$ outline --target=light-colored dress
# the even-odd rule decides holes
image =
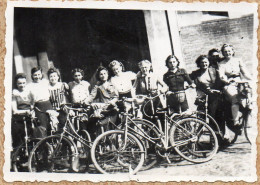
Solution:
[[[245,78],[249,79],[250,78],[247,73],[246,67],[242,60],[239,58],[232,58],[228,61],[224,60],[222,62],[218,63],[219,69],[219,74],[220,80],[227,84],[225,85],[224,89],[224,92],[228,100],[233,104],[238,102],[237,97],[238,92],[237,89],[236,84],[233,83],[229,84],[229,81],[232,80],[235,82],[237,82],[241,81],[242,74]]]

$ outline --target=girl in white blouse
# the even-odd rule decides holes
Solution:
[[[119,92],[119,99],[123,98],[121,97],[126,97],[130,98],[134,96],[133,94],[134,92],[133,86],[133,82],[136,78],[136,74],[133,72],[129,71],[125,71],[124,67],[122,63],[116,60],[112,60],[114,61],[110,62],[109,67],[112,71],[114,75],[110,80],[111,82]]]
[[[41,67],[33,67],[31,71],[32,83],[28,84],[28,88],[29,88],[32,99],[33,104],[36,109],[35,110],[35,114],[39,121],[39,123],[37,126],[37,130],[35,136],[36,137],[43,137],[47,136],[47,130],[49,130],[50,126],[49,122],[49,118],[47,114],[45,112],[52,109],[52,106],[50,100],[50,94],[48,89],[49,85],[49,81],[45,79],[43,79],[43,76]]]
[[[219,74],[220,80],[222,80],[225,84],[224,88],[224,92],[228,101],[230,101],[232,105],[231,110],[232,108],[232,115],[234,123],[234,125],[239,125],[239,114],[238,116],[239,109],[239,105],[238,96],[237,98],[238,92],[237,87],[235,82],[237,82],[241,81],[242,76],[243,77],[248,80],[252,80],[243,62],[240,58],[235,58],[234,56],[235,54],[234,49],[232,45],[224,44],[221,49],[222,53],[224,57],[224,60],[219,63],[218,62],[219,70]]]

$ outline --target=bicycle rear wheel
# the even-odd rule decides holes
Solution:
[[[217,137],[213,130],[204,122],[198,119],[192,118],[186,118],[179,121],[171,127],[170,132],[170,142],[180,156],[189,161],[195,163],[199,163],[206,162],[212,159],[218,150],[218,142]]]
[[[159,129],[153,123],[147,120],[141,119],[133,119],[133,122],[129,122],[128,125],[130,127],[135,130],[136,133],[135,136],[138,137],[143,144],[145,151],[145,158],[144,163],[141,169],[142,170],[147,170],[153,167],[158,161],[158,156],[156,152],[155,145],[156,144],[149,141],[149,140],[145,138],[145,136],[148,137],[154,141],[160,142],[160,138]]]
[[[76,151],[75,146],[69,139],[64,136],[63,137],[59,135],[54,135],[45,138],[38,142],[31,152],[29,159],[29,171],[32,172],[66,172],[72,168],[72,163],[74,160],[76,155]]]
[[[136,137],[129,133],[125,137],[125,132],[118,130],[111,130],[113,131],[108,131],[102,134],[96,138],[91,149],[91,157],[94,165],[98,171],[104,174],[128,173],[134,174],[138,172],[142,166],[144,162],[144,154],[145,152],[142,143]]]

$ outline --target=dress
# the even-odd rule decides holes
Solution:
[[[83,80],[78,83],[75,81],[69,82],[69,87],[70,91],[71,101],[73,103],[83,103],[87,98],[88,100],[89,94],[90,85],[89,82]]]
[[[188,105],[185,92],[184,91],[184,84],[185,80],[190,86],[192,83],[192,81],[187,73],[185,69],[178,68],[176,72],[170,71],[170,70],[166,73],[165,73],[163,77],[163,81],[168,85],[169,89],[169,91],[173,92],[175,94],[170,94],[167,98],[167,105],[171,108],[172,108],[174,112],[186,111],[188,109]]]
[[[241,74],[244,74],[245,70],[246,72],[245,66],[241,59],[237,58],[232,58],[228,61],[224,60],[218,64],[219,66],[219,74],[220,80],[224,82],[226,84],[224,87],[224,92],[228,100],[233,104],[238,103],[237,95],[238,93],[236,85],[232,83],[230,85],[229,82],[231,80],[237,82],[241,80]]]
[[[119,93],[119,99],[121,99],[123,97],[131,97],[131,92],[133,85],[132,86],[132,81],[136,79],[136,74],[130,71],[126,71],[128,72],[121,72],[119,76],[115,76],[111,77],[110,81],[115,87]]]

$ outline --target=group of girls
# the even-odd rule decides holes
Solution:
[[[97,82],[94,87],[90,90],[90,83],[84,80],[84,71],[78,68],[72,70],[73,81],[68,83],[60,82],[60,74],[58,69],[52,68],[47,72],[48,80],[43,77],[42,69],[39,67],[34,67],[31,71],[32,82],[26,85],[26,75],[21,73],[16,75],[15,80],[15,87],[13,91],[12,105],[13,115],[12,127],[13,145],[16,146],[21,141],[23,136],[21,130],[23,126],[21,123],[21,118],[29,114],[32,107],[36,108],[36,116],[39,120],[38,128],[40,133],[37,137],[45,137],[48,133],[48,116],[42,112],[52,109],[59,109],[61,105],[68,102],[78,104],[104,103],[115,106],[117,101],[123,97],[134,97],[139,94],[154,96],[161,93],[167,93],[167,104],[161,102],[162,108],[169,107],[175,112],[185,111],[189,108],[188,105],[185,92],[185,82],[197,89],[197,93],[199,97],[206,94],[210,94],[212,89],[216,89],[223,90],[227,99],[232,105],[232,113],[234,124],[238,124],[238,110],[239,108],[237,94],[237,88],[233,82],[241,80],[242,76],[249,80],[251,78],[245,67],[244,63],[239,59],[234,57],[235,54],[233,46],[224,44],[221,49],[223,58],[219,57],[220,52],[216,49],[210,50],[208,55],[202,55],[197,58],[196,63],[199,69],[193,72],[189,75],[185,69],[179,68],[180,60],[174,55],[168,56],[165,62],[168,70],[163,76],[163,80],[152,72],[152,65],[150,61],[144,60],[138,63],[140,71],[137,74],[130,71],[125,71],[124,66],[121,62],[114,60],[108,65],[109,70],[101,65],[97,70],[96,75]],[[209,95],[209,113],[214,116],[217,105],[217,99]],[[113,75],[111,78],[109,72],[111,70]]]

